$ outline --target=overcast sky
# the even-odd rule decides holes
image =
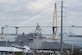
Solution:
[[[2,26],[9,25],[9,26],[13,25],[11,26],[16,25],[20,25],[18,26],[23,25],[25,26],[26,24],[27,26],[32,25],[36,25],[36,23],[39,23],[41,25],[50,25],[48,26],[52,25],[53,14],[54,8],[54,3],[57,3],[58,11],[58,25],[60,25],[60,16],[59,18],[60,14],[60,11],[59,13],[60,9],[60,6],[61,0],[56,0],[58,1],[54,0],[0,0],[0,25]],[[65,5],[64,9],[65,13],[64,11],[64,16],[67,16],[65,17],[64,18],[64,25],[82,25],[81,23],[82,19],[81,16],[82,18],[82,1],[80,0],[73,0],[75,1],[71,0],[64,0],[64,7]]]

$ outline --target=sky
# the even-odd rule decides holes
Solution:
[[[57,3],[58,19],[58,25],[60,25],[61,18],[60,17],[60,12],[61,6],[60,8],[61,4],[60,6],[61,2],[61,0],[0,0],[0,26],[4,26],[8,25],[9,26],[35,26],[36,24],[37,23],[38,23],[42,26],[52,26],[52,22],[54,13],[54,3]],[[70,26],[73,25],[82,25],[81,23],[82,17],[81,19],[82,15],[82,1],[80,0],[73,0],[75,1],[71,0],[63,0],[64,2],[64,16],[66,16],[62,19],[64,19],[64,23],[63,21],[64,25]]]

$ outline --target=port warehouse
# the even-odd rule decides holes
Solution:
[[[6,55],[4,54],[9,55],[11,54],[12,55],[16,54],[14,55],[17,55],[19,53],[20,53],[24,52],[20,49],[13,47],[0,47],[0,54],[2,55]]]

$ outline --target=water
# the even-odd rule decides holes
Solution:
[[[16,35],[2,35],[4,36],[0,35],[0,41],[15,41],[15,38],[18,36]]]
[[[64,37],[63,39],[65,43],[73,44],[74,45],[82,47],[82,38],[80,37]]]
[[[72,37],[64,36],[63,38],[63,42],[66,43],[78,46],[82,47],[82,37]],[[59,39],[55,41],[60,41],[60,37],[57,38]],[[52,36],[49,36],[49,38],[52,38]],[[52,40],[47,40],[50,41],[54,41]]]

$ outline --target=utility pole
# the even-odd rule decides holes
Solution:
[[[61,38],[60,49],[60,55],[63,55],[63,1],[61,1]]]

